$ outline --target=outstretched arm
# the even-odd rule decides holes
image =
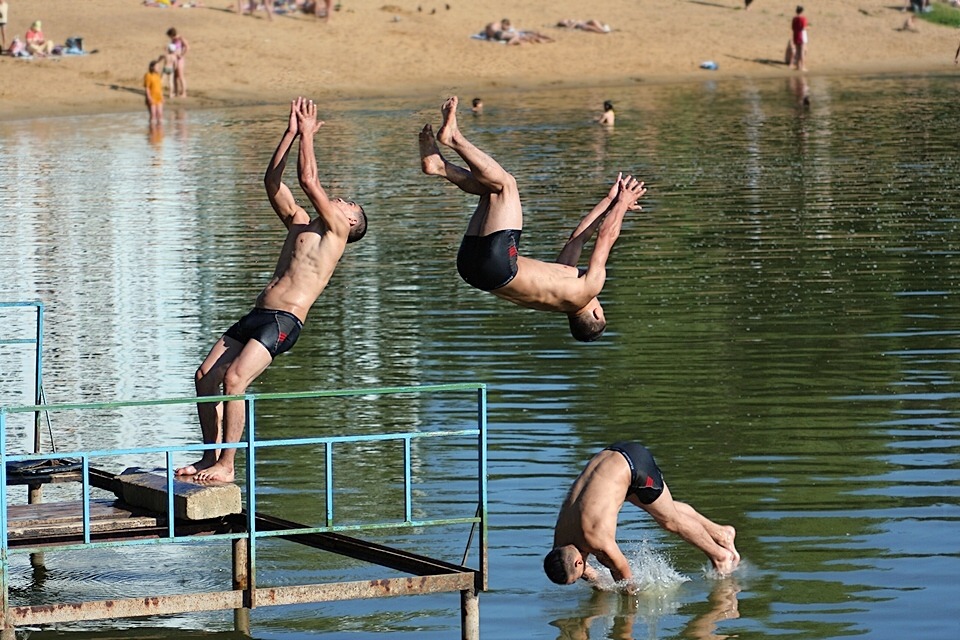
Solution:
[[[628,562],[623,554],[615,542],[611,541],[610,545],[606,548],[602,550],[597,550],[594,554],[601,563],[609,569],[614,580],[618,582],[624,580],[628,580],[633,576]]]
[[[326,227],[327,231],[346,240],[350,230],[350,224],[346,217],[330,200],[319,179],[313,141],[314,136],[324,123],[318,120],[316,104],[311,100],[304,100],[300,105],[298,113],[298,124],[301,135],[298,165],[298,173],[300,185],[315,208]]]
[[[309,220],[309,216],[301,207],[297,205],[289,188],[282,182],[282,178],[288,155],[294,141],[298,134],[298,125],[297,114],[302,98],[298,98],[291,102],[290,116],[287,128],[284,133],[265,172],[264,183],[268,198],[274,210],[288,229],[293,224],[306,224]]]
[[[617,177],[606,196],[583,218],[573,232],[555,262],[576,267],[583,249],[586,244],[595,232],[619,191],[619,186],[623,175],[619,172]]]
[[[628,176],[619,180],[619,190],[607,213],[600,224],[594,249],[591,255],[586,275],[586,289],[596,295],[602,290],[606,276],[606,264],[613,246],[619,237],[625,213],[629,210],[639,210],[638,200],[647,192],[643,182],[637,180],[632,176]]]

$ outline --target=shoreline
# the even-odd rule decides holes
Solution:
[[[234,2],[189,9],[162,9],[143,6],[138,0],[106,0],[64,4],[58,0],[36,0],[29,6],[12,4],[6,39],[22,33],[32,20],[40,17],[47,37],[60,43],[71,34],[82,36],[89,55],[27,60],[0,57],[4,86],[0,87],[0,121],[145,111],[141,82],[149,60],[158,56],[167,42],[165,30],[174,25],[189,41],[187,73],[189,98],[166,100],[166,110],[226,108],[286,103],[293,95],[310,95],[321,101],[428,98],[430,103],[452,93],[476,95],[561,89],[596,89],[739,79],[786,78],[796,74],[782,60],[795,0],[758,0],[745,12],[740,0],[646,0],[625,5],[617,0],[596,0],[589,11],[613,27],[610,34],[594,34],[556,27],[557,17],[588,18],[574,0],[531,1],[518,8],[506,0],[443,0],[395,0],[395,5],[373,0],[346,0],[328,23],[303,14],[277,16],[270,22],[262,15],[246,16],[227,9]],[[851,76],[960,75],[960,68],[952,62],[960,31],[920,21],[916,32],[900,29],[907,14],[891,6],[889,0],[860,0],[855,7],[842,2],[808,9],[811,37],[808,78]],[[505,15],[554,39],[551,43],[508,46],[470,38],[483,25],[476,15],[496,19]],[[718,62],[718,71],[698,68],[706,59]],[[124,31],[115,31],[110,24],[125,24]]]

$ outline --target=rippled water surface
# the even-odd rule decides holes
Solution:
[[[563,317],[522,310],[465,286],[455,272],[455,253],[474,199],[419,172],[415,135],[424,122],[438,124],[441,95],[408,102],[325,104],[318,146],[320,173],[331,193],[363,202],[371,218],[368,238],[351,246],[294,348],[258,379],[254,391],[294,391],[462,381],[487,383],[489,392],[490,590],[479,597],[483,638],[838,638],[951,638],[960,635],[960,435],[958,431],[960,299],[956,262],[960,247],[960,116],[957,78],[848,79],[783,80],[486,96],[487,114],[461,117],[464,133],[516,175],[525,204],[524,253],[548,260],[621,170],[643,176],[650,189],[643,212],[630,214],[610,260],[603,300],[610,329],[600,342],[583,346],[569,338]],[[270,274],[284,232],[262,194],[262,172],[285,125],[285,106],[231,111],[169,111],[163,136],[148,133],[142,114],[0,123],[0,172],[0,300],[41,300],[47,305],[44,359],[47,398],[51,403],[190,395],[194,369],[221,332],[248,309]],[[744,566],[724,581],[704,574],[705,558],[628,505],[620,515],[619,540],[648,589],[636,596],[551,585],[540,570],[559,503],[586,458],[616,439],[639,439],[654,451],[675,496],[736,529]],[[11,602],[220,589],[229,581],[229,551],[190,544],[146,549],[47,555],[47,570],[38,573],[19,555],[11,559]],[[455,594],[253,610],[256,638],[352,637],[451,638],[459,635],[459,598]],[[390,403],[274,406],[258,423],[261,434],[284,436],[451,426],[464,420],[461,405],[424,398]],[[110,414],[50,425],[60,449],[195,442],[197,420],[188,406],[150,416]],[[261,509],[280,515],[319,518],[323,500],[315,482],[316,450],[263,456]],[[258,568],[269,583],[366,577],[368,569],[277,544],[261,549]],[[453,514],[476,497],[458,475],[462,451],[427,447],[414,453],[424,492]],[[129,628],[123,637],[201,637],[233,628],[229,612],[61,627],[61,632]],[[351,451],[348,474],[361,479],[355,514],[389,508],[397,474],[376,449]],[[29,404],[30,357],[22,348],[0,345],[0,396],[5,404]],[[426,532],[412,543],[446,560],[459,561],[466,541]],[[605,98],[617,104],[617,128],[607,131],[588,122]],[[21,331],[23,315],[0,310],[6,332]],[[26,425],[12,429],[12,448],[27,446]]]

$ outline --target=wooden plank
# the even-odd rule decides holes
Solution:
[[[31,537],[73,535],[83,533],[83,520],[82,504],[79,500],[69,502],[56,502],[27,505],[12,505],[8,507],[8,537],[12,540]],[[118,501],[110,499],[90,500],[90,532],[97,533],[158,526],[166,520],[156,515],[147,515],[135,512]]]

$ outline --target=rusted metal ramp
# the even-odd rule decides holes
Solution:
[[[254,519],[258,531],[278,533],[281,539],[405,573],[411,576],[357,581],[259,588],[254,585],[249,572],[249,537],[233,538],[233,590],[79,602],[7,607],[3,638],[13,638],[14,628],[68,622],[231,609],[235,611],[235,626],[238,631],[249,634],[249,610],[258,607],[447,592],[461,592],[462,638],[479,639],[479,613],[477,595],[484,587],[483,574],[476,570],[337,533],[295,533],[306,529],[303,524],[259,514]],[[10,550],[29,546],[32,551],[82,544],[84,537],[83,505],[80,501],[11,506],[8,510],[8,542]],[[90,500],[87,529],[91,540],[107,542],[165,538],[168,533],[166,518],[162,515],[127,505],[118,500]],[[248,515],[242,513],[203,521],[176,521],[174,527],[177,538],[247,533]]]

